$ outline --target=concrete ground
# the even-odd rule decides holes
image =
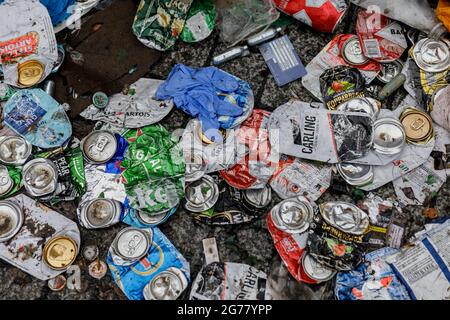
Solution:
[[[192,276],[195,277],[202,265],[202,239],[209,237],[216,237],[221,260],[225,261],[246,263],[264,271],[268,274],[282,275],[279,281],[284,282],[284,291],[280,297],[288,299],[333,299],[333,281],[320,285],[309,285],[298,283],[289,276],[283,276],[283,269],[280,273],[281,261],[274,247],[266,227],[265,214],[258,220],[248,224],[233,226],[213,227],[200,224],[180,208],[171,218],[159,227],[190,263]],[[65,289],[61,292],[55,293],[49,289],[46,282],[40,281],[0,260],[0,299],[127,299],[117,287],[109,274],[99,281],[88,276],[87,267],[79,256],[76,263],[80,265],[82,272],[82,292]],[[300,79],[281,88],[277,86],[261,55],[256,52],[249,56],[232,61],[221,66],[224,70],[249,82],[255,94],[255,107],[271,111],[291,98],[294,94],[303,101],[313,101],[313,97],[303,88]],[[187,44],[179,41],[173,50],[162,54],[161,58],[147,73],[148,77],[163,79],[167,76],[174,64],[181,63],[195,67],[209,66],[213,56],[224,51],[226,47],[220,40],[216,30],[207,40],[196,44]],[[319,33],[300,23],[293,23],[282,32],[288,35],[305,65],[332,39],[333,35]],[[101,231],[92,231],[81,228],[82,245],[95,244],[99,245],[101,258],[105,259],[109,246],[115,235],[124,225],[120,224]],[[420,229],[426,221],[421,213],[422,206],[407,206],[404,211],[409,219],[411,233]],[[169,130],[185,126],[189,118],[180,111],[175,109],[161,122]],[[436,207],[442,216],[450,211],[450,185],[447,181],[438,194]],[[80,139],[89,132],[94,124],[78,117],[73,120],[74,134]],[[336,31],[341,33],[354,32],[354,6]],[[318,200],[319,203],[332,200],[341,200],[355,203],[355,199],[351,196],[328,192]],[[76,220],[76,203],[65,203],[56,207],[68,218]],[[394,194],[393,186],[389,184],[374,192],[385,199]],[[392,108],[405,93],[401,89],[396,97],[389,100],[385,107]],[[189,288],[182,297],[188,297]]]

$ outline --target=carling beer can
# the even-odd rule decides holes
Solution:
[[[369,58],[379,62],[385,63],[392,62],[400,58],[405,50],[408,46],[407,41],[402,26],[398,23],[376,12],[369,12],[363,10],[359,12],[357,20],[356,30],[364,55]]]
[[[47,10],[39,1],[35,0],[29,1],[9,1],[0,5],[0,30],[2,30],[0,37],[0,58],[6,83],[17,87],[24,88],[33,86],[42,81],[51,73],[58,59],[57,45],[52,23]]]
[[[24,164],[31,154],[32,150],[32,145],[23,138],[19,136],[0,136],[0,162],[7,165],[18,166]]]
[[[344,0],[274,0],[275,5],[282,11],[300,21],[322,32],[332,33],[344,16],[348,8],[348,3]]]

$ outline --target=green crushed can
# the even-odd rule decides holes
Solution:
[[[139,129],[130,130],[124,134],[124,138],[128,141],[129,145],[124,158],[120,165],[122,178],[130,203],[130,206],[138,210],[145,211],[151,215],[155,215],[168,210],[177,205],[184,196],[184,182],[185,164],[182,149],[165,128],[159,124],[147,126]]]
[[[0,165],[0,200],[8,198],[12,196],[21,189],[22,185],[22,175],[20,167],[16,167]]]
[[[79,146],[75,148],[70,150],[69,150],[66,155],[68,162],[69,166],[69,170],[72,178],[72,181],[79,195],[83,195],[86,191],[87,186],[86,185],[86,181],[84,167],[84,159],[83,154]]]
[[[193,0],[141,0],[132,27],[133,32],[139,40],[145,45],[151,48],[161,51],[165,51],[172,47],[182,32],[187,14]]]
[[[201,41],[207,38],[212,32],[214,28],[217,14],[215,6],[211,0],[194,0],[188,13],[184,27],[180,37],[183,41],[188,43],[197,42]]]

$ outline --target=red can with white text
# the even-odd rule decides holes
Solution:
[[[275,5],[282,11],[287,14],[319,31],[330,33],[334,31],[336,27],[342,19],[348,8],[348,3],[344,0],[274,0]]]

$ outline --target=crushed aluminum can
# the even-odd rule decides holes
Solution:
[[[243,201],[242,205],[247,208],[249,211],[257,209],[261,210],[262,209],[267,208],[272,201],[272,189],[267,184],[264,188],[260,189],[251,189],[243,190]]]
[[[82,251],[83,258],[90,262],[96,260],[99,254],[99,250],[98,246],[94,245],[87,245],[89,246],[85,246]]]
[[[301,281],[306,283],[315,284],[327,281],[331,279],[336,275],[336,271],[316,261],[312,256],[307,253],[302,255],[301,262],[299,266],[299,274],[298,276]]]
[[[434,131],[433,122],[431,118],[427,113],[423,112],[418,109],[411,107],[413,108],[405,108],[400,115],[399,119],[403,126],[405,131],[406,137],[406,142],[414,144],[426,144],[430,140],[434,138]]]
[[[106,131],[93,131],[84,138],[81,141],[80,147],[83,153],[86,160],[91,163],[96,164],[101,164],[105,163],[111,159],[115,154],[117,150],[118,145],[117,140],[113,133]]]
[[[111,247],[116,256],[123,261],[123,265],[129,265],[139,260],[146,255],[148,251],[152,244],[153,233],[138,228],[128,227],[121,230],[116,236],[111,245]],[[114,262],[114,256],[113,259]]]
[[[381,103],[373,98],[367,97],[358,97],[347,101],[339,105],[336,109],[337,111],[358,112],[363,112],[368,113],[375,120],[381,108]]]
[[[300,195],[304,196],[313,201],[317,200],[328,188],[330,185],[332,174],[332,166],[325,164],[304,160],[296,157],[293,161],[289,160],[281,164],[271,178],[270,183],[271,187],[280,198],[286,199]]]
[[[392,62],[400,58],[408,46],[402,27],[399,23],[384,16],[377,12],[370,12],[362,10],[358,15],[356,27],[356,32],[358,36],[364,55],[369,58],[382,63]]]
[[[25,164],[23,168],[23,180],[24,186],[27,192],[32,196],[41,197],[52,193],[56,191],[58,180],[58,171],[56,167],[53,162],[47,159],[42,158],[38,158],[30,161]]]
[[[437,73],[442,72],[446,70],[450,67],[450,41],[446,40],[436,40],[428,38],[425,38],[416,43],[412,51],[412,55],[414,60],[419,67],[426,72],[433,73]]]
[[[68,268],[75,260],[78,253],[78,247],[76,241],[70,237],[65,235],[58,235],[48,240],[45,245],[43,249],[42,257],[45,264],[49,267],[54,270],[64,270]]]
[[[104,108],[100,109],[93,104],[87,107],[80,115],[85,118],[95,121],[103,121],[120,127],[129,128],[140,128],[160,121],[169,114],[174,105],[172,100],[167,100],[159,101],[154,98],[157,89],[163,81],[154,79],[142,78],[130,85],[128,89],[124,92],[115,94],[109,97],[109,104]]]
[[[14,186],[14,182],[12,178],[10,176],[8,170],[8,168],[2,165],[0,165],[0,198],[6,195],[12,190]]]
[[[392,118],[379,118],[374,124],[374,135],[373,146],[376,152],[383,154],[389,154],[387,155],[397,154],[402,151],[405,144],[406,138],[405,130],[401,122],[396,119]]]
[[[110,247],[107,258],[107,262],[112,277],[118,286],[130,300],[144,300],[144,288],[152,279],[161,272],[170,268],[174,267],[181,270],[186,278],[190,281],[190,271],[189,264],[183,256],[157,227],[153,228],[139,229],[144,232],[153,234],[152,241],[153,245],[151,245],[143,258],[130,264],[118,259],[113,251],[113,247]]]
[[[268,300],[271,295],[271,289],[267,284],[267,275],[263,272],[248,265],[239,263],[224,262],[214,262],[202,268],[193,282],[189,298],[191,300]]]
[[[52,70],[52,73],[57,73],[61,67],[64,62],[65,58],[65,50],[63,45],[59,44],[57,46],[58,56],[57,60]]]
[[[323,32],[332,33],[343,18],[348,8],[348,3],[343,0],[311,0],[307,1],[299,0],[274,0],[274,4],[278,7],[278,9],[300,21],[310,26],[319,31]]]
[[[343,179],[349,184],[353,186],[362,186],[372,182],[374,176],[373,172],[373,168],[371,165],[367,165],[347,163],[340,163],[336,165],[336,167],[338,172]]]
[[[3,30],[0,40],[0,58],[2,64],[5,82],[14,86],[23,88],[32,86],[44,80],[51,72],[58,58],[57,45],[52,23],[47,10],[39,1],[18,1],[0,4],[0,16],[4,17],[0,22],[0,29]]]
[[[168,209],[170,210],[166,210],[159,214],[151,215],[150,215],[145,212],[140,210],[136,210],[136,216],[139,221],[140,222],[145,225],[156,225],[161,223],[167,219],[167,217],[173,214],[173,209]]]
[[[299,233],[303,233],[308,229],[315,210],[313,204],[303,196],[297,196],[299,197],[284,200],[271,209],[270,213],[272,221],[276,228],[284,232],[294,234]]]
[[[201,212],[206,211],[212,208],[216,203],[219,197],[219,190],[218,186],[212,177],[208,175],[204,175],[200,180],[195,181],[191,183],[186,186],[185,193],[186,197],[184,206],[188,211],[195,212]]]
[[[342,45],[348,38],[354,36],[349,34],[335,36],[311,61],[306,67],[307,74],[302,79],[302,85],[318,100],[323,101],[321,89],[320,77],[326,70],[340,66],[349,66],[340,54]],[[381,68],[380,63],[370,60],[367,64],[360,66],[356,66],[365,81],[366,84],[370,84],[377,76]]]
[[[100,279],[104,277],[106,274],[108,270],[107,264],[104,262],[100,260],[96,260],[98,261],[93,261],[88,267],[88,271],[90,276],[96,279]]]
[[[23,224],[24,220],[24,216],[21,208],[13,202],[6,200],[0,202],[0,242],[6,241],[14,237],[19,231]]]
[[[186,165],[185,176],[185,182],[192,182],[201,179],[205,174],[206,168],[206,164],[204,160],[203,153],[201,150],[197,150],[183,150]]]
[[[367,214],[356,206],[352,204],[343,202],[327,202],[319,205],[320,213],[326,223],[348,234],[355,235],[360,235],[364,234],[367,230],[369,226],[369,218]]]
[[[0,102],[3,101],[7,101],[16,91],[13,87],[7,84],[2,80],[0,80]],[[0,75],[1,73],[1,64],[0,66]],[[0,120],[2,116],[0,114]]]
[[[55,292],[61,291],[66,287],[67,281],[66,277],[63,275],[59,275],[55,277],[49,280],[48,280],[47,284],[50,289],[51,290]]]
[[[122,212],[122,205],[119,201],[110,199],[102,199],[98,198],[80,204],[78,210],[80,224],[87,228],[91,229],[95,229],[108,227],[114,224],[119,222]]]
[[[197,42],[201,41],[205,39],[211,34],[214,29],[217,13],[215,5],[212,0],[203,0],[201,1],[193,1],[193,2],[187,14],[186,21],[182,31],[180,37],[183,41],[188,43]]]
[[[450,85],[446,85],[448,86],[443,87],[435,92],[432,97],[431,102],[430,115],[435,122],[439,125],[443,127],[450,132],[450,110],[449,106],[450,96]]]
[[[145,300],[176,300],[187,287],[189,282],[183,272],[179,268],[171,267],[157,274],[144,288],[143,293]]]
[[[402,72],[404,66],[402,62],[399,60],[395,60],[395,61],[387,63],[382,63],[380,72],[377,77],[378,80],[385,84],[389,83],[397,76]]]
[[[346,40],[343,44],[341,48],[341,52],[340,53],[344,60],[351,66],[357,66],[366,64],[370,60],[364,54],[357,36],[352,36]]]

